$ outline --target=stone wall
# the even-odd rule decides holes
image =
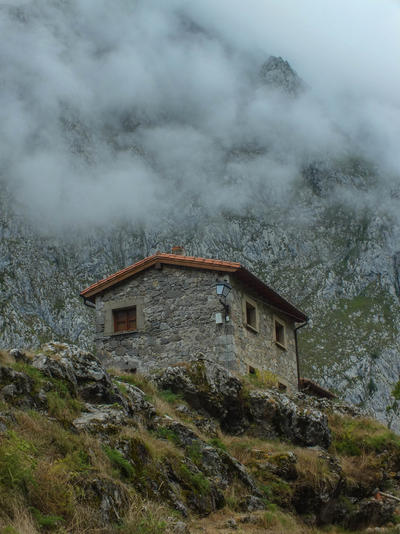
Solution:
[[[233,287],[231,301],[231,319],[234,326],[234,340],[235,350],[238,357],[238,363],[241,373],[248,372],[249,366],[259,369],[269,370],[280,377],[282,383],[293,389],[297,389],[297,369],[294,328],[295,324],[289,317],[276,311],[260,300],[256,293],[251,292],[240,283],[232,278],[231,283]],[[244,308],[243,304],[247,296],[256,306],[258,318],[257,333],[246,326]],[[274,340],[274,317],[285,324],[285,333],[286,337],[285,344],[286,348],[282,348]]]
[[[174,363],[196,359],[199,353],[211,358],[230,369],[236,368],[233,340],[233,329],[231,325],[216,325],[215,314],[224,310],[216,294],[215,284],[218,278],[217,272],[164,265],[162,269],[151,268],[121,284],[110,289],[96,298],[96,343],[99,356],[112,356],[115,363],[143,372]],[[107,325],[107,316],[115,303],[120,303],[137,305],[138,323],[138,331],[131,333],[119,333],[110,335]]]
[[[164,265],[161,269],[151,268],[124,282],[107,290],[96,298],[96,343],[99,356],[112,359],[114,365],[145,372],[175,363],[197,359],[200,353],[230,369],[243,374],[249,372],[249,366],[259,369],[267,369],[281,377],[283,383],[296,387],[297,378],[293,323],[286,316],[275,312],[233,278],[219,272]],[[137,331],[128,333],[111,333],[112,308],[131,306],[137,305]],[[233,287],[228,299],[230,306],[230,322],[216,325],[215,314],[219,312],[224,316],[223,308],[215,289],[216,280],[229,280]],[[257,303],[258,321],[258,333],[245,326],[243,303],[246,296],[250,297]],[[274,314],[286,324],[286,350],[279,347],[273,340],[273,324]]]

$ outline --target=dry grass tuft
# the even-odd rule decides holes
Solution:
[[[74,495],[72,487],[70,484],[71,474],[67,472],[65,468],[61,463],[55,462],[51,463],[46,460],[41,460],[36,467],[34,477],[34,483],[31,484],[29,490],[29,499],[32,506],[39,510],[44,514],[49,515],[68,517],[72,516],[74,504]]]
[[[277,376],[270,371],[266,370],[262,370],[256,369],[255,373],[243,375],[240,378],[247,387],[247,389],[266,389],[277,388],[279,384],[279,380]]]
[[[341,457],[341,465],[344,476],[345,475],[348,486],[355,488],[357,487],[372,488],[378,487],[382,481],[383,477],[383,472],[379,460],[375,455],[369,454],[363,454],[358,457]]]
[[[142,441],[146,446],[152,458],[157,460],[161,460],[165,458],[181,458],[184,456],[183,451],[179,448],[171,441],[157,438],[154,434],[150,433],[146,428],[139,424],[137,429],[129,428],[124,429],[122,436],[124,437],[136,439]]]
[[[247,465],[255,459],[260,457],[260,454],[267,458],[270,454],[285,453],[293,450],[294,447],[279,441],[267,441],[256,438],[244,436],[235,436],[223,435],[222,440],[224,444],[227,448],[228,452],[240,462],[245,465]]]
[[[297,462],[296,466],[299,476],[302,480],[308,482],[313,487],[318,488],[327,483],[334,482],[336,481],[337,476],[329,467],[327,461],[319,456],[320,452],[313,450],[300,448],[298,447],[293,450],[297,458]]]
[[[7,351],[0,349],[0,364],[5,365],[10,365],[16,362],[15,361],[15,360],[8,351]]]
[[[145,500],[137,494],[132,496],[132,502],[129,511],[125,516],[122,526],[117,530],[121,534],[166,534],[172,531],[174,523],[176,523],[176,518],[171,510],[164,505],[153,501]]]
[[[157,390],[155,385],[145,377],[139,373],[125,373],[118,369],[110,368],[106,370],[110,375],[112,377],[121,382],[127,383],[137,387],[145,393],[150,396],[156,395]]]
[[[9,495],[7,498],[7,506],[10,511],[8,517],[3,515],[0,509],[0,532],[4,532],[8,534],[40,534],[36,527],[36,523],[34,519],[27,509],[26,504],[23,502]]]

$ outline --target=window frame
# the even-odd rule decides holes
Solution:
[[[144,315],[143,311],[144,299],[143,297],[131,297],[123,299],[118,299],[106,301],[102,311],[104,319],[104,328],[103,335],[109,337],[107,336],[130,335],[134,335],[144,330]],[[114,321],[114,312],[126,310],[127,309],[136,307],[136,330],[130,330],[116,331]]]
[[[243,298],[243,322],[245,327],[251,331],[255,333],[259,333],[259,312],[257,302],[251,298],[245,295]],[[248,320],[247,306],[250,305],[254,309],[255,315],[255,319],[254,324],[248,323],[247,318]]]
[[[274,315],[273,320],[273,340],[276,345],[282,349],[287,350],[287,330],[285,321],[284,321],[280,318]],[[283,344],[282,341],[277,339],[277,332],[276,328],[278,324],[283,330]]]
[[[134,306],[122,308],[116,308],[112,309],[113,323],[114,333],[133,332],[137,332],[137,307],[135,304]],[[117,327],[118,322],[117,315],[123,313],[125,311],[127,315],[125,320],[126,328],[119,330]],[[129,328],[128,326],[132,319],[129,319],[129,312],[134,311],[134,328]]]

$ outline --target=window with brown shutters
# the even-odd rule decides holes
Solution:
[[[286,339],[285,328],[285,324],[276,318],[274,318],[274,340],[276,344],[282,348],[286,348]]]
[[[113,310],[114,332],[132,331],[136,331],[137,329],[136,310],[136,306],[130,308],[124,309]]]

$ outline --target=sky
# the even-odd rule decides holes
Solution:
[[[316,161],[343,161],[353,155],[368,161],[376,171],[379,183],[367,198],[370,205],[387,203],[388,209],[393,209],[391,193],[400,186],[400,3],[395,0],[229,0],[84,0],[17,0],[0,3],[0,178],[11,190],[20,209],[43,227],[63,228],[72,224],[84,227],[104,224],[110,220],[151,221],[157,213],[200,205],[214,213],[228,209],[245,210],[255,202],[285,202],[307,166]],[[284,58],[305,84],[296,96],[263,82],[259,70],[271,55]]]

